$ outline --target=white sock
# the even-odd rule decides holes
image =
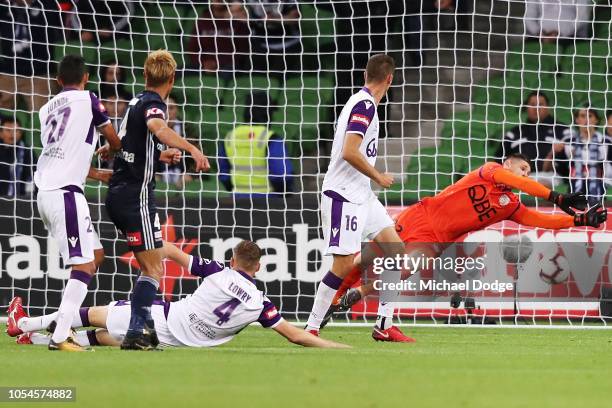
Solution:
[[[63,342],[67,339],[75,314],[79,312],[79,309],[87,294],[87,287],[88,285],[81,280],[70,278],[64,291],[61,303],[58,312],[56,320],[57,325],[51,340],[57,343]]]
[[[88,331],[84,330],[82,330],[76,332],[75,339],[78,344],[82,346],[91,346],[90,341],[88,335]]]
[[[46,335],[41,333],[32,333],[30,338],[32,342],[32,344],[37,345],[48,345],[50,337],[50,335]]]
[[[306,330],[319,330],[322,321],[329,308],[336,293],[342,282],[342,278],[340,278],[331,272],[328,272],[320,283],[317,292],[311,313],[308,319]]]
[[[52,321],[56,320],[58,313],[59,312],[55,312],[50,314],[37,317],[25,317],[19,320],[18,324],[18,328],[24,332],[32,332],[47,329]],[[80,308],[75,311],[75,312],[71,326],[73,328],[82,327],[83,325],[81,318],[80,312]]]
[[[376,326],[381,329],[385,330],[393,326],[393,319],[394,309],[393,303],[389,302],[380,302],[379,305],[377,318],[376,322]]]
[[[24,332],[32,332],[46,329],[50,324],[50,323],[56,319],[58,312],[53,313],[37,317],[25,317],[19,320],[18,324],[18,328]]]

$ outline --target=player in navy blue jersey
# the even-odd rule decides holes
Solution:
[[[176,63],[171,54],[163,49],[150,53],[144,64],[145,90],[131,100],[119,130],[122,148],[115,158],[114,172],[109,184],[109,190],[106,200],[106,208],[111,219],[117,228],[122,231],[140,266],[141,273],[133,289],[131,306],[132,310],[130,324],[122,345],[122,349],[148,350],[156,348],[158,341],[150,311],[163,273],[162,258],[162,233],[154,199],[155,171],[163,153],[169,147],[188,152],[195,162],[196,171],[207,171],[210,167],[208,160],[198,148],[188,142],[167,126],[167,109],[165,101],[173,87]]]

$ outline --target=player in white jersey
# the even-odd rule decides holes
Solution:
[[[34,179],[37,189],[37,204],[40,215],[47,229],[58,245],[65,264],[72,267],[70,278],[66,285],[58,312],[55,331],[49,343],[49,350],[84,351],[69,335],[72,317],[82,303],[87,293],[87,287],[104,256],[101,244],[93,228],[88,206],[83,190],[87,177],[107,182],[111,174],[91,168],[91,163],[98,139],[98,131],[105,137],[112,151],[119,151],[121,143],[102,105],[94,94],[85,90],[89,77],[84,60],[81,56],[66,55],[59,64],[57,81],[63,90],[42,107],[39,113],[43,151],[38,161]]]
[[[191,274],[201,277],[202,281],[194,293],[176,302],[155,302],[151,310],[160,344],[171,346],[210,347],[226,343],[252,322],[258,322],[265,328],[272,328],[293,343],[313,347],[343,348],[348,346],[323,339],[297,328],[284,320],[270,301],[255,285],[254,275],[260,268],[261,249],[252,241],[242,241],[234,249],[229,268],[221,263],[186,254],[172,244],[164,243],[164,255],[189,270]],[[105,306],[82,308],[74,315],[72,327],[98,326],[99,330],[81,331],[76,334],[78,341],[85,344],[119,346],[129,327],[131,311],[129,302],[119,301]],[[17,325],[25,333],[17,339],[20,344],[43,344],[48,336],[33,332],[45,329],[54,318],[54,314],[29,318],[19,305]],[[15,299],[10,303],[21,304],[19,299]]]
[[[395,65],[392,57],[379,53],[368,60],[365,75],[365,86],[350,98],[342,110],[337,121],[330,162],[322,187],[321,209],[324,240],[327,245],[326,255],[333,255],[332,269],[325,275],[319,285],[313,307],[305,330],[318,335],[322,321],[342,280],[352,268],[355,254],[361,250],[361,243],[365,238],[379,243],[402,244],[394,228],[394,223],[372,190],[370,184],[372,180],[383,188],[389,188],[393,182],[393,175],[379,172],[374,166],[376,162],[379,130],[377,107],[392,83]],[[390,325],[387,328],[385,320],[379,318],[374,330],[384,338],[392,336],[405,337],[397,327]],[[398,245],[388,245],[384,248],[394,248]]]

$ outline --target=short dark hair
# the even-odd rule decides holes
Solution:
[[[504,162],[507,160],[512,159],[519,159],[524,161],[528,163],[530,166],[531,168],[531,160],[528,156],[523,153],[519,152],[514,152],[509,154],[505,157]]]
[[[390,56],[386,54],[376,54],[369,59],[366,66],[366,81],[371,82],[381,82],[385,80],[389,74],[392,74],[395,68],[395,63],[394,59]]]
[[[606,111],[606,119],[608,119],[611,115],[612,117],[612,109],[610,109]]]
[[[545,101],[547,106],[549,106],[550,102],[548,97],[543,91],[537,90],[532,90],[527,96],[524,100],[523,105],[521,109],[521,111],[525,111],[531,97],[535,96],[539,98],[539,97],[543,97]]]
[[[72,55],[70,54],[63,57],[59,63],[58,72],[58,77],[64,85],[76,85],[82,82],[84,76],[88,71],[84,58],[79,55]]]
[[[20,120],[15,116],[3,116],[1,117],[0,118],[0,126],[4,126],[7,123],[15,123],[18,127],[22,127],[22,124]]]
[[[584,109],[587,111],[587,115],[591,113],[593,113],[595,116],[598,122],[599,123],[601,119],[598,111],[591,106],[590,103],[586,102],[580,107],[574,110],[573,115],[574,119],[577,117],[579,112]]]
[[[243,266],[247,268],[254,268],[259,261],[262,255],[262,252],[260,248],[254,241],[244,240],[234,247],[233,252],[235,259]]]
[[[117,83],[124,83],[126,79],[126,73],[124,69],[123,69],[115,58],[112,58],[105,61],[100,65],[99,72],[99,76],[100,82],[104,82],[104,78],[106,73],[112,65],[118,65],[119,69],[119,75],[117,79]]]

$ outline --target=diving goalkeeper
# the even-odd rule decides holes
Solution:
[[[302,330],[285,321],[271,302],[255,285],[254,275],[260,268],[261,250],[253,241],[241,241],[234,249],[229,268],[218,262],[186,254],[172,244],[164,243],[163,250],[165,256],[189,270],[190,274],[203,278],[194,293],[176,302],[158,302],[152,306],[151,311],[160,343],[166,346],[212,347],[228,342],[238,333],[251,323],[258,322],[265,328],[271,328],[291,342],[307,347],[344,348],[349,346],[320,338]],[[73,317],[72,328],[95,326],[98,330],[80,331],[75,333],[76,341],[82,345],[96,345],[119,346],[128,331],[131,314],[130,301],[117,301],[106,306],[82,307]],[[7,332],[10,336],[19,336],[17,342],[21,344],[48,344],[48,335],[35,332],[53,326],[57,313],[36,317],[28,317],[22,307],[21,299],[17,297],[9,304]]]
[[[425,198],[419,202],[404,209],[396,218],[396,230],[404,243],[429,243],[421,249],[435,253],[442,250],[441,244],[454,242],[464,234],[481,229],[504,220],[512,220],[522,225],[550,229],[561,229],[576,226],[588,226],[597,228],[607,220],[607,211],[599,203],[586,211],[578,214],[574,210],[584,210],[588,207],[585,195],[574,193],[563,194],[553,191],[528,177],[531,170],[529,158],[519,153],[512,153],[501,164],[489,162],[469,173],[461,179],[435,196]],[[352,270],[343,281],[326,316],[325,323],[335,311],[346,310],[373,290],[372,284],[348,290],[360,279],[361,272],[370,265],[371,259],[364,258],[357,256]],[[394,308],[392,303],[380,303],[376,325],[372,334],[374,340],[387,341],[401,341],[405,336],[396,335],[398,330],[391,331]],[[548,200],[562,209],[566,214],[546,214],[527,207],[519,201],[519,197],[512,192],[515,188],[532,196]]]

